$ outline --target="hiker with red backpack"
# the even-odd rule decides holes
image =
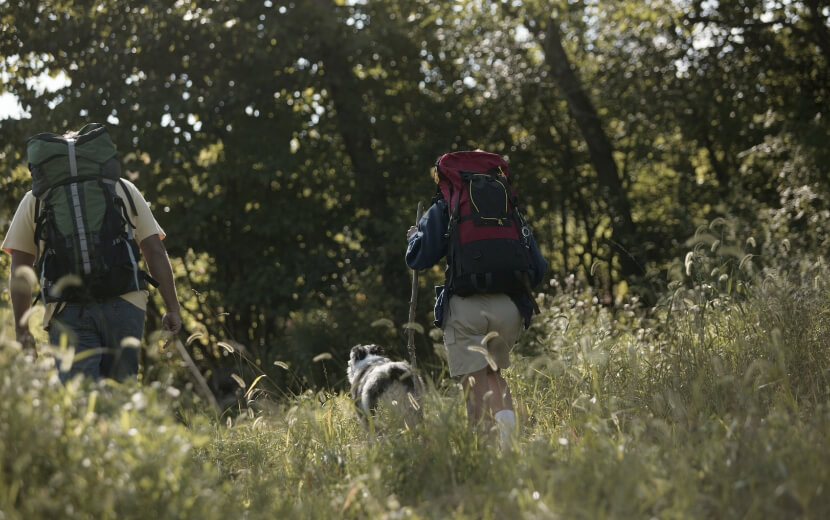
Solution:
[[[39,134],[27,139],[27,152],[33,189],[26,193],[17,209],[1,248],[11,255],[10,289],[17,340],[26,348],[34,350],[34,340],[24,317],[31,305],[31,282],[19,274],[20,267],[34,268],[40,283],[38,298],[46,305],[43,324],[53,345],[61,345],[63,339],[74,351],[73,359],[59,363],[59,375],[63,382],[79,373],[96,380],[104,376],[121,381],[137,376],[139,365],[138,344],[125,344],[124,339],[133,338],[140,342],[143,333],[149,283],[158,287],[166,308],[161,327],[169,334],[175,334],[182,328],[178,300],[169,258],[161,241],[165,235],[144,198],[134,185],[121,177],[120,163],[113,143],[103,125],[93,123],[76,132],[60,135],[49,133]],[[142,252],[152,277],[138,267]]]
[[[450,375],[460,378],[465,391],[468,420],[473,427],[483,426],[487,432],[496,423],[502,448],[509,449],[516,434],[516,420],[510,391],[501,371],[510,366],[510,351],[524,328],[528,328],[532,315],[539,311],[531,290],[543,280],[547,265],[519,208],[517,196],[511,184],[508,166],[500,155],[476,150],[445,154],[437,162],[432,175],[439,187],[431,206],[416,225],[407,231],[406,264],[414,270],[429,268],[446,256],[445,284],[436,288],[435,325],[442,328]]]

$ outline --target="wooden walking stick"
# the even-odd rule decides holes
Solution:
[[[184,346],[178,338],[173,338],[174,345],[177,351],[184,361],[196,382],[198,387],[203,396],[217,413],[221,416],[222,410],[209,386],[190,355],[188,353]]]
[[[413,268],[408,326],[408,342],[407,347],[409,352],[411,365],[414,371],[416,368],[416,359],[414,337],[414,325],[417,301],[418,277],[418,271]],[[419,200],[417,208],[415,225],[417,226],[421,218],[423,209],[423,204]]]

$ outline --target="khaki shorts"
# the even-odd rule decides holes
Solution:
[[[454,295],[450,298],[448,312],[443,329],[444,335],[444,342],[447,352],[450,376],[459,376],[472,373],[486,368],[489,363],[484,353],[466,348],[470,346],[485,348],[499,369],[510,367],[509,353],[521,333],[522,327],[522,319],[518,309],[509,296],[502,294],[482,294],[465,297]],[[486,345],[482,344],[485,337],[491,331],[499,334],[488,340]]]

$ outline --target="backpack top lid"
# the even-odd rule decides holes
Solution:
[[[454,207],[461,193],[461,189],[465,182],[465,174],[474,173],[485,173],[502,174],[509,182],[510,176],[508,166],[503,157],[494,153],[477,150],[475,151],[463,151],[447,153],[440,157],[436,164],[439,180],[439,188],[450,207]]]
[[[34,195],[40,198],[53,187],[70,181],[72,177],[82,180],[101,177],[117,180],[121,177],[121,170],[115,147],[104,125],[97,123],[92,123],[85,126],[72,138],[52,133],[41,133],[28,138],[26,142],[29,167],[32,177],[32,190]],[[70,153],[74,153],[75,173],[70,168]]]

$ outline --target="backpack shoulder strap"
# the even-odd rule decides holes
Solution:
[[[35,197],[34,224],[35,222],[34,239],[36,249],[35,256],[35,268],[41,270],[40,284],[41,282],[41,290],[39,291],[31,304],[33,306],[42,298],[45,304],[43,271],[42,271],[44,259],[41,257],[46,255],[46,250],[41,251],[41,237],[43,233],[43,227],[46,222],[47,217],[46,213],[43,209],[40,198]]]
[[[137,208],[128,188],[126,184],[123,179],[119,179],[118,181],[122,188],[131,208],[133,216],[138,216],[137,212]]]
[[[43,226],[46,220],[46,216],[41,205],[41,200],[35,196],[34,222],[35,226],[34,231],[34,237],[36,249],[35,259],[38,260],[41,254],[40,247],[40,243],[43,230]]]
[[[437,203],[440,200],[445,200],[445,199],[442,192],[440,188],[440,186],[436,186],[436,192],[433,196],[431,202],[433,204]]]

